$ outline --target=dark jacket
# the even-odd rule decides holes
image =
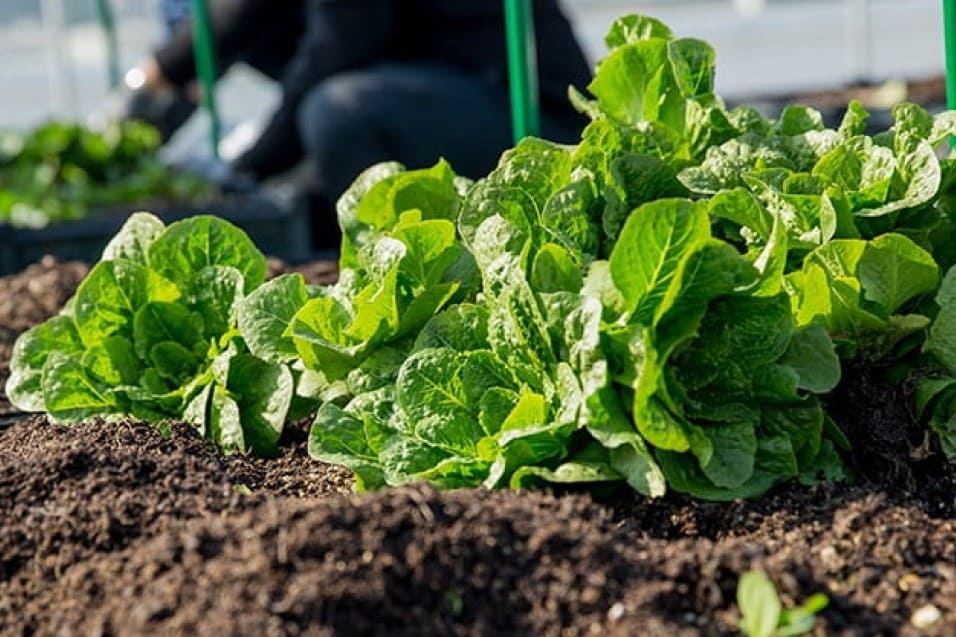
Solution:
[[[305,31],[305,0],[208,0],[209,22],[216,48],[217,63],[221,72],[236,62],[246,62],[274,79],[280,79],[291,58],[295,55],[299,39]],[[164,43],[155,51],[153,55],[165,79],[176,86],[183,87],[196,78],[191,25],[188,20],[182,20]]]
[[[309,90],[324,79],[337,73],[385,62],[446,64],[487,83],[491,90],[500,92],[503,108],[507,108],[507,53],[502,0],[308,0],[306,7],[306,30],[282,78],[282,102],[259,140],[237,163],[237,168],[262,177],[287,169],[301,159],[302,151],[296,128],[296,114],[300,103]],[[534,0],[533,7],[542,112],[551,117],[570,122],[577,117],[568,103],[567,89],[570,84],[583,89],[590,82],[590,68],[556,0]]]

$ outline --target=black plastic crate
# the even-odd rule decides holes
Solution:
[[[115,235],[131,213],[138,211],[150,211],[167,223],[200,214],[213,214],[233,223],[247,232],[260,250],[267,255],[278,257],[290,262],[302,262],[313,258],[311,243],[311,224],[308,207],[297,197],[285,199],[257,194],[228,197],[205,204],[187,205],[133,205],[97,212],[82,220],[57,224],[40,229],[26,229],[0,225],[0,274],[10,274],[21,270],[49,254],[61,260],[79,260],[92,263],[97,261],[110,238]]]

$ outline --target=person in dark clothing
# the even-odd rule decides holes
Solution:
[[[263,0],[211,0],[208,4],[209,20],[220,70],[224,71],[237,62],[245,62],[274,80],[280,80],[289,62],[296,53],[299,41],[305,31],[305,18],[306,0],[285,0],[278,2]],[[163,81],[178,87],[184,87],[196,79],[191,26],[188,19],[180,23],[163,45],[154,52],[153,58]]]
[[[429,165],[444,156],[458,173],[475,179],[489,172],[511,141],[505,25],[502,0],[306,0],[304,31],[279,76],[283,99],[260,137],[231,167],[259,181],[282,172],[306,159],[311,167],[309,185],[317,215],[330,215],[335,200],[364,168],[379,161],[396,160],[411,168]],[[537,52],[543,137],[564,142],[575,142],[586,120],[572,109],[567,97],[568,85],[584,88],[590,81],[590,67],[557,0],[534,0],[533,7]],[[247,7],[248,14],[217,12],[214,1],[210,8],[215,27],[219,48],[226,49],[266,30],[268,12]],[[188,33],[181,32],[154,56],[165,80],[181,85],[194,75]],[[293,38],[291,34],[276,41],[276,52]],[[249,0],[232,4],[265,5]],[[269,3],[272,12],[284,3]]]

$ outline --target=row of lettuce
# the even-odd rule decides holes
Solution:
[[[956,131],[956,114],[931,115],[913,103],[897,106],[891,130],[866,136],[867,112],[852,103],[839,129],[826,129],[816,110],[792,105],[772,121],[747,106],[727,110],[713,91],[714,51],[700,40],[674,38],[666,26],[650,18],[629,15],[613,24],[588,98],[577,92],[571,98],[592,120],[575,147],[528,138],[504,154],[494,172],[472,184],[444,164],[411,172],[394,163],[368,169],[337,204],[343,239],[338,284],[312,288],[296,273],[265,281],[265,259],[241,231],[213,217],[198,217],[167,226],[147,213],[131,216],[62,314],[25,333],[16,344],[6,393],[16,405],[69,422],[98,416],[190,421],[225,450],[274,454],[285,421],[314,415],[309,447],[314,458],[351,467],[361,490],[425,479],[444,487],[621,482],[650,497],[672,489],[712,500],[756,496],[782,480],[841,479],[848,441],[819,400],[841,381],[841,360],[893,361],[922,376],[917,405],[939,437],[944,453],[956,461],[956,290],[953,161],[937,159],[937,147]]]

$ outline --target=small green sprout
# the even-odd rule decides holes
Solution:
[[[816,614],[828,605],[829,601],[826,595],[819,593],[813,595],[800,607],[789,609],[784,608],[773,582],[762,571],[748,571],[741,576],[737,589],[737,601],[742,615],[737,628],[748,637],[790,637],[807,634],[814,629]]]

